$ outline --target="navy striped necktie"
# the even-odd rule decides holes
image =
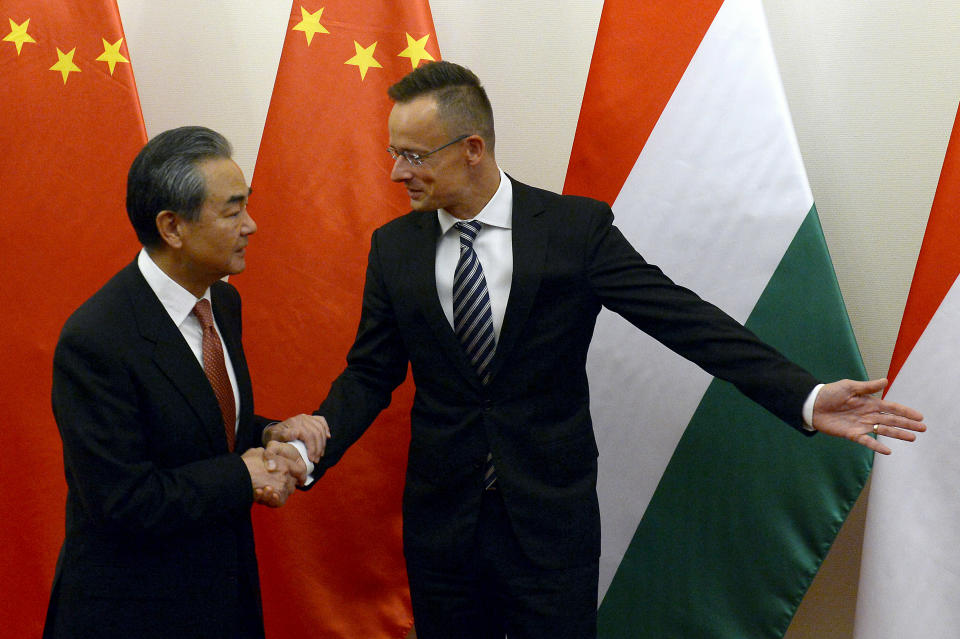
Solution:
[[[454,330],[483,384],[487,384],[490,378],[489,369],[496,347],[488,289],[481,265],[473,246],[482,224],[476,221],[455,223],[460,239],[460,255],[454,275],[453,302]],[[497,480],[490,453],[485,463],[484,488],[489,490]]]
[[[492,360],[496,346],[489,295],[483,271],[473,245],[481,226],[481,222],[471,221],[454,224],[460,236],[460,257],[455,271],[453,289],[453,306],[454,328],[456,334],[481,380],[485,385],[489,380],[489,366]]]

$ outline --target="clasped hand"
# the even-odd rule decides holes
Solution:
[[[287,442],[298,440],[305,445],[310,462],[316,463],[324,453],[326,442],[330,435],[329,427],[323,417],[301,414],[267,427],[263,433],[264,448],[250,449],[242,456],[249,470],[253,486],[255,501],[271,507],[282,506],[298,485],[303,485],[307,480],[307,467],[297,448]]]
[[[242,456],[250,474],[253,487],[255,501],[271,507],[282,506],[295,489],[296,485],[305,483],[307,475],[306,467],[297,449],[289,444],[272,441],[264,448],[248,449]]]

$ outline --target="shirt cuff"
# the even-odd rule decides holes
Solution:
[[[824,384],[817,384],[811,391],[803,405],[802,414],[805,430],[814,432],[817,430],[813,425],[813,409],[818,395]]]
[[[299,440],[294,440],[287,442],[296,448],[300,454],[306,466],[307,472],[307,478],[303,485],[305,487],[310,485],[314,480],[312,473],[314,470],[315,466],[313,462],[309,460],[305,444]]]

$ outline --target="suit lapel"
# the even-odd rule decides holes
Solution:
[[[511,178],[513,190],[512,219],[512,235],[513,271],[510,293],[503,323],[494,358],[491,364],[491,377],[495,378],[506,357],[517,342],[528,317],[540,283],[546,253],[548,229],[542,203],[533,189]]]
[[[145,280],[135,262],[125,269],[133,314],[142,337],[154,345],[153,358],[155,363],[194,411],[206,434],[212,450],[226,452],[226,440],[223,433],[222,420],[216,398],[200,364],[164,308]]]

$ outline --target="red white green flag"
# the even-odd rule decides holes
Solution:
[[[891,382],[888,399],[921,408],[930,429],[916,445],[907,446],[894,440],[888,444],[895,453],[893,460],[878,459],[871,484],[854,630],[856,639],[898,639],[905,637],[944,639],[955,637],[960,623],[960,610],[956,605],[960,589],[960,550],[955,540],[960,521],[960,464],[957,460],[960,438],[957,422],[956,398],[960,395],[960,294],[956,282],[960,269],[960,250],[956,247],[960,231],[960,117],[959,111],[947,149],[888,375]]]
[[[127,219],[124,204],[127,169],[146,139],[137,92],[115,0],[91,0],[69,3],[51,0],[4,0],[0,8],[0,210],[3,232],[0,236],[0,307],[5,311],[0,346],[5,361],[0,373],[5,438],[0,465],[0,546],[5,549],[0,555],[0,615],[6,636],[39,637],[64,529],[65,483],[60,439],[50,408],[53,351],[62,325],[71,312],[135,255],[139,245]]]
[[[732,315],[823,380],[866,377],[836,280],[802,162],[759,0],[607,0],[604,5],[564,191],[611,201],[618,226],[647,260]],[[600,637],[781,637],[871,470],[870,450],[824,436],[803,437],[720,381],[663,348],[612,313],[600,316],[588,363],[594,420],[600,449],[599,489],[602,521]]]
[[[278,416],[315,408],[344,363],[358,324],[366,260],[372,230],[409,210],[405,195],[390,182],[391,159],[388,153],[387,118],[392,105],[385,93],[388,87],[423,62],[440,58],[428,2],[424,0],[312,0],[293,4],[276,81],[252,182],[251,211],[260,225],[250,275],[236,278],[245,303],[245,347],[255,385],[257,413]],[[395,393],[392,405],[341,461],[308,493],[294,496],[281,511],[256,510],[255,524],[267,629],[270,636],[403,637],[413,624],[401,544],[401,504],[413,387],[408,383]]]

